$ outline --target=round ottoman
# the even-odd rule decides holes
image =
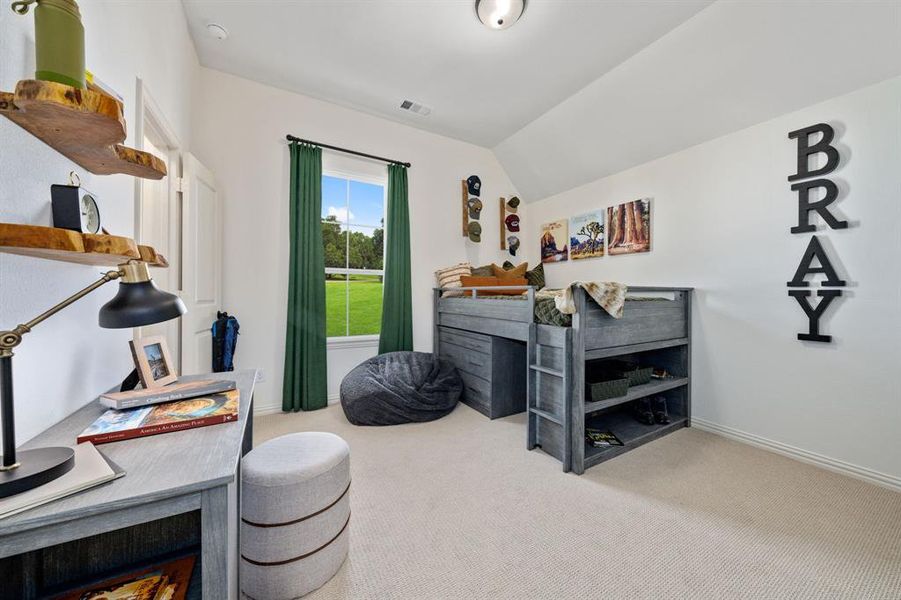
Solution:
[[[242,460],[241,537],[241,588],[244,595],[254,600],[289,600],[306,594],[325,584],[338,570],[348,554],[350,509],[349,502],[350,471],[349,466],[350,456],[348,444],[334,433],[304,432],[287,435],[265,442],[247,454]]]

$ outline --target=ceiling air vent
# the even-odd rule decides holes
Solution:
[[[401,109],[415,113],[424,116],[430,115],[431,109],[419,103],[409,100],[404,100],[400,106]]]

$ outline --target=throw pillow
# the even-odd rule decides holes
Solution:
[[[525,277],[528,266],[525,262],[512,269],[508,270],[495,264],[492,264],[492,268],[496,277],[501,278],[521,278]]]
[[[493,277],[494,273],[491,264],[483,266],[472,268],[472,275],[482,277]]]
[[[462,286],[461,277],[470,275],[471,271],[471,266],[468,262],[464,262],[436,271],[435,274],[438,288],[457,288]],[[462,292],[446,291],[442,293],[442,297],[463,296]]]
[[[524,286],[529,284],[525,278],[502,278],[490,277],[462,276],[462,287],[477,287],[508,286]],[[478,292],[478,297],[497,296],[517,296],[523,294],[526,290],[514,288],[510,290],[487,290]],[[467,292],[460,292],[463,294],[470,294]]]
[[[543,263],[539,263],[537,266],[530,270],[526,271],[525,276],[531,286],[535,287],[536,291],[543,289],[546,285],[543,267]],[[514,269],[515,267],[511,261],[504,261],[503,268],[508,271]]]
[[[537,291],[542,289],[546,286],[545,276],[542,263],[539,263],[536,267],[526,272],[525,276],[528,281],[529,285],[534,286]]]

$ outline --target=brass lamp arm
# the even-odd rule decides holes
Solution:
[[[39,315],[33,319],[10,330],[0,332],[0,357],[7,357],[13,355],[12,349],[19,345],[24,334],[30,332],[32,328],[107,283],[126,275],[125,269],[107,271],[100,279]]]

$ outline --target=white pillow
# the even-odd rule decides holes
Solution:
[[[435,274],[438,288],[449,288],[462,287],[461,277],[471,275],[472,269],[471,264],[467,262],[462,262],[447,268],[439,269]],[[442,297],[461,296],[465,295],[461,292],[446,291],[442,293]]]

